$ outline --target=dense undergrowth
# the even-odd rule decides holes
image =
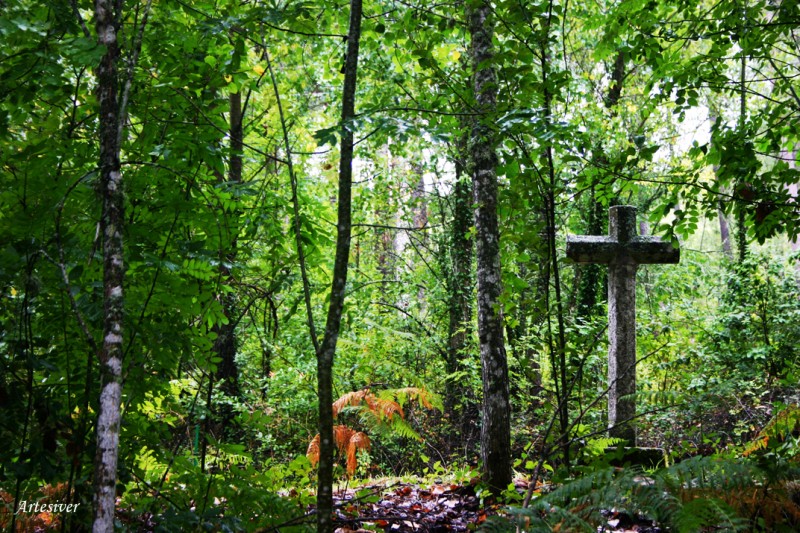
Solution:
[[[0,529],[85,531],[92,522],[92,502],[99,465],[114,462],[96,450],[104,342],[122,347],[120,420],[116,493],[118,529],[135,531],[310,531],[322,448],[319,349],[330,302],[337,231],[342,137],[355,135],[351,221],[347,275],[332,372],[336,490],[403,480],[431,493],[434,485],[500,516],[470,527],[567,530],[605,527],[608,512],[644,516],[673,531],[797,529],[798,406],[800,402],[800,284],[797,147],[800,5],[795,1],[497,1],[434,3],[387,0],[365,1],[353,119],[341,119],[343,44],[349,34],[349,10],[328,0],[111,0],[120,34],[119,51],[98,43],[90,2],[0,0],[0,470]],[[625,444],[607,437],[607,287],[604,266],[572,265],[564,259],[567,235],[607,235],[610,206],[635,205],[639,231],[681,246],[679,265],[639,265],[637,280],[637,444],[663,450],[659,464],[636,466],[607,450]],[[484,239],[498,249],[497,301],[482,310],[501,313],[503,334],[494,336],[498,373],[484,372],[478,327],[477,244],[473,183],[479,115],[495,142],[483,149],[499,234]],[[510,395],[511,465],[516,483],[490,492],[480,477],[483,384]],[[104,284],[104,264],[121,276],[119,258],[104,257],[104,212],[123,202],[124,282]],[[99,133],[115,128],[122,181],[111,202],[101,197]],[[484,43],[492,60],[472,61],[471,9],[479,5],[498,20]],[[99,83],[119,90],[120,120],[98,110]],[[477,112],[473,83],[479,71],[497,79],[483,92],[496,102]],[[97,79],[103,56],[118,74]],[[112,299],[117,330],[105,331]]]
[[[619,443],[602,436],[602,389],[602,339],[586,354],[576,404],[584,408],[569,434],[572,463],[566,466],[559,440],[553,431],[545,374],[537,397],[524,400],[523,390],[531,390],[522,373],[515,376],[519,404],[529,408],[515,412],[515,468],[519,482],[536,480],[529,507],[521,507],[524,494],[517,485],[495,498],[480,484],[475,434],[446,417],[433,380],[427,388],[361,389],[342,395],[335,407],[348,438],[341,441],[340,488],[374,485],[374,479],[403,479],[421,486],[444,482],[473,487],[481,503],[492,501],[499,515],[481,526],[491,530],[594,531],[607,522],[608,511],[647,517],[666,530],[699,531],[715,527],[739,531],[790,531],[800,523],[800,412],[796,380],[800,325],[800,310],[791,261],[783,264],[755,254],[744,263],[725,271],[715,286],[710,273],[705,283],[689,287],[666,271],[643,285],[644,302],[658,298],[657,290],[671,293],[655,312],[642,312],[642,345],[655,354],[642,362],[643,390],[638,394],[640,443],[664,448],[663,463],[644,467],[620,462],[606,447]],[[235,418],[224,426],[199,404],[197,386],[189,379],[171,381],[165,389],[150,391],[139,405],[129,407],[123,429],[125,443],[119,490],[118,524],[124,528],[160,531],[207,529],[238,531],[309,530],[314,501],[313,419],[307,415],[312,403],[301,382],[292,394],[289,377],[279,366],[269,383],[270,396],[228,401]],[[36,469],[20,479],[17,495],[32,502],[64,501],[69,488],[57,472],[67,464],[50,463],[50,454],[41,456]],[[75,483],[68,498],[84,508],[68,516],[31,514],[21,523],[56,528],[66,519],[75,527],[88,507],[87,494]],[[204,415],[212,418],[215,435],[204,448],[200,438]],[[9,526],[13,492],[5,489],[2,525]],[[592,338],[602,327],[576,325],[576,339]],[[689,262],[686,268],[712,268]],[[348,439],[361,434],[358,446]]]

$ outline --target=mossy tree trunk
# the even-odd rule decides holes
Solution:
[[[504,343],[503,317],[499,300],[502,290],[497,201],[498,195],[496,141],[492,123],[496,107],[497,77],[492,63],[494,59],[492,8],[488,1],[470,2],[467,9],[469,29],[471,36],[470,52],[472,65],[474,99],[480,115],[473,125],[470,142],[470,168],[474,190],[475,212],[478,301],[478,333],[482,368],[483,394],[481,440],[481,454],[485,479],[494,491],[504,490],[512,480],[510,448],[510,408],[507,358]]]
[[[466,356],[472,331],[471,323],[472,315],[471,299],[473,286],[472,271],[473,245],[469,232],[473,224],[472,204],[473,200],[473,190],[470,178],[466,173],[467,139],[465,134],[457,144],[457,154],[455,163],[456,179],[452,194],[452,224],[449,237],[449,251],[446,255],[449,260],[446,265],[448,297],[448,344],[446,354],[446,371],[449,376],[465,370],[462,360]],[[449,443],[451,447],[464,445],[468,437],[470,423],[466,413],[470,399],[470,392],[463,380],[456,379],[446,388],[444,400],[445,414],[454,428]]]
[[[332,511],[333,507],[332,487],[333,483],[333,465],[335,445],[333,431],[333,386],[332,379],[334,359],[344,304],[351,239],[352,168],[354,149],[353,119],[355,115],[355,100],[359,46],[361,32],[362,0],[351,0],[347,52],[344,68],[344,80],[341,122],[341,147],[339,173],[337,236],[330,300],[323,340],[317,353],[317,369],[319,412],[320,455],[318,472],[317,515],[317,532],[328,533],[333,531]]]
[[[215,324],[213,329],[217,336],[214,343],[214,351],[220,360],[214,378],[222,383],[221,388],[226,395],[233,397],[239,397],[241,393],[238,376],[238,370],[235,359],[237,351],[237,342],[235,331],[237,322],[235,305],[236,299],[234,294],[222,290],[217,293],[216,297],[220,301],[227,323]],[[229,122],[230,148],[228,176],[228,186],[234,187],[242,183],[243,120],[242,97],[240,91],[229,95]],[[219,264],[220,284],[230,284],[234,281],[231,265],[237,258],[238,213],[234,212],[227,219],[221,238]],[[232,414],[226,413],[222,419],[229,418]],[[226,423],[230,420],[222,420]]]

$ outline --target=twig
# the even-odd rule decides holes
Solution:
[[[307,269],[305,253],[302,241],[297,179],[294,170],[287,127],[277,83],[271,60],[265,45],[263,55],[267,65],[276,99],[286,153],[286,162],[290,178],[292,194],[292,203],[294,223],[293,225],[300,269],[307,317],[307,323],[312,343],[317,354],[321,351],[316,331],[311,301],[310,286]]]

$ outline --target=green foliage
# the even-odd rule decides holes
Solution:
[[[758,373],[764,374],[770,379],[783,379],[797,371],[800,341],[800,307],[796,295],[797,288],[793,262],[777,261],[772,257],[755,254],[732,267],[727,276],[727,289],[722,296],[719,320],[714,338],[717,344],[718,361],[728,370],[738,373],[742,378]]]
[[[793,479],[795,467],[785,471],[778,477],[770,476],[754,462],[716,457],[696,457],[651,473],[644,473],[635,469],[600,469],[537,497],[528,508],[509,508],[509,518],[494,518],[482,529],[488,531],[509,531],[518,527],[523,531],[595,531],[606,521],[599,511],[613,509],[618,512],[649,517],[662,527],[681,532],[694,532],[709,527],[718,527],[733,531],[759,531],[766,521],[774,524],[776,519],[796,520],[796,515],[789,514],[785,517],[757,516],[758,512],[783,512],[796,513],[796,504],[772,495],[772,491],[781,492],[785,481]],[[772,497],[786,506],[783,510],[770,507]],[[754,484],[762,489],[753,491]],[[791,527],[787,521],[783,526]]]
[[[655,234],[682,240],[681,265],[639,268],[639,431],[644,443],[666,447],[674,458],[752,443],[751,461],[724,466],[700,459],[650,475],[600,470],[540,498],[525,518],[546,527],[594,528],[601,507],[613,505],[649,513],[681,532],[707,524],[741,527],[742,510],[717,491],[735,489],[719,473],[777,490],[796,459],[797,436],[767,423],[797,396],[800,319],[795,256],[783,258],[800,220],[790,188],[799,181],[796,159],[798,110],[797,2],[620,2],[610,5],[503,1],[494,3],[498,110],[485,120],[496,128],[504,317],[518,471],[532,473],[541,458],[544,476],[567,475],[561,437],[581,464],[605,458],[606,332],[603,274],[568,270],[561,262],[565,233],[606,233],[604,214],[612,204],[635,203]],[[335,233],[338,108],[346,12],[323,2],[154,2],[137,47],[145,0],[124,3],[120,88],[131,87],[122,138],[125,203],[125,352],[120,461],[121,527],[151,524],[163,530],[270,528],[302,515],[312,498],[309,463],[299,455],[317,432],[315,359],[298,262],[287,163],[291,160],[298,183],[299,223],[309,281],[310,313],[319,325],[327,309]],[[366,4],[355,128],[358,138],[351,268],[334,377],[337,392],[370,389],[404,409],[406,417],[377,417],[362,405],[342,414],[380,434],[380,445],[361,458],[359,475],[427,473],[466,479],[475,475],[481,385],[474,312],[451,329],[448,323],[454,294],[474,300],[471,253],[453,249],[455,225],[470,244],[476,228],[456,224],[455,165],[469,183],[461,140],[474,115],[463,12],[444,6],[377,2]],[[94,75],[104,47],[97,45],[91,9],[64,1],[0,0],[0,441],[0,486],[14,498],[62,482],[89,508],[99,375],[96,354],[103,325],[102,235],[98,235],[98,121]],[[715,225],[720,214],[744,218],[749,240],[766,243],[734,266],[721,256]],[[217,378],[222,361],[214,348],[223,324],[234,329],[240,396],[225,395]],[[245,104],[242,154],[230,143],[230,96],[238,92]],[[242,183],[228,179],[236,155],[243,156]],[[562,404],[568,411],[564,427],[548,423]],[[67,528],[80,528],[89,515],[75,516]],[[451,354],[451,333],[465,337]]]

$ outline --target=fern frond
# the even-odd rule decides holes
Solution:
[[[360,391],[348,392],[343,395],[333,403],[333,417],[335,418],[341,411],[344,407],[351,406],[358,406],[364,401],[367,396],[371,396],[369,389],[358,390]]]
[[[685,401],[684,394],[683,392],[671,390],[642,390],[630,395],[626,396],[630,399],[640,405],[648,403],[647,404],[662,406],[675,405]]]
[[[352,437],[356,432],[352,429],[343,425],[334,425],[334,441],[337,448],[341,453],[346,453],[348,447]]]
[[[594,457],[603,455],[607,449],[614,446],[618,446],[625,442],[623,439],[612,437],[597,437],[593,438],[587,439],[586,444],[583,449],[583,453]]]
[[[316,466],[319,461],[320,451],[319,447],[320,441],[320,436],[318,433],[312,440],[309,444],[306,455],[310,462],[312,466],[312,468]]]
[[[391,421],[396,413],[399,417],[405,419],[405,414],[400,404],[392,400],[383,399],[373,395],[370,395],[365,398],[369,410],[376,414],[379,419],[384,418]]]
[[[419,402],[421,406],[427,409],[436,409],[443,410],[443,404],[440,397],[424,388],[420,387],[404,387],[406,388],[392,389],[383,392],[389,394],[398,399],[401,404],[405,403],[405,399],[413,399]]]
[[[335,425],[333,429],[334,431],[334,442],[339,452],[343,454],[347,452],[352,437],[357,434],[353,429],[343,425]],[[313,468],[319,463],[320,450],[320,436],[318,433],[309,444],[306,455]]]
[[[390,420],[397,414],[403,419],[405,415],[399,403],[389,398],[383,398],[375,395],[368,389],[362,389],[362,390],[346,393],[333,403],[333,413],[335,418],[346,406],[361,407],[366,406],[367,409],[378,416],[378,418],[385,418]]]
[[[358,432],[351,436],[348,446],[346,459],[347,473],[350,477],[354,474],[357,466],[357,451],[361,449],[365,450],[369,450],[370,446],[370,440],[368,436],[362,432]]]
[[[371,442],[369,438],[365,433],[361,432],[357,432],[351,437],[350,441],[350,445],[355,447],[357,449],[369,450],[371,446]]]
[[[416,432],[406,420],[402,419],[397,419],[391,423],[391,430],[402,437],[418,440],[416,441],[423,441],[422,437]]]
[[[683,505],[672,519],[678,532],[692,532],[701,531],[709,527],[726,531],[747,531],[749,528],[747,520],[737,516],[735,511],[723,501],[715,498],[699,498],[690,501]]]
[[[797,528],[800,523],[800,506],[792,500],[797,472],[790,468],[781,468],[777,479],[755,461],[714,457],[694,457],[647,475],[640,470],[628,468],[624,470],[606,469],[595,471],[538,498],[529,509],[512,510],[516,525],[525,532],[556,530],[563,531],[595,530],[606,522],[598,511],[612,508],[634,514],[647,516],[666,530],[691,533],[713,528],[729,531],[752,531],[757,525],[773,531],[779,525]],[[494,526],[503,527],[502,520]]]
[[[758,451],[768,448],[770,439],[775,439],[779,441],[785,441],[790,435],[795,434],[800,430],[800,405],[793,404],[788,406],[773,417],[748,446],[742,454],[746,457]]]

